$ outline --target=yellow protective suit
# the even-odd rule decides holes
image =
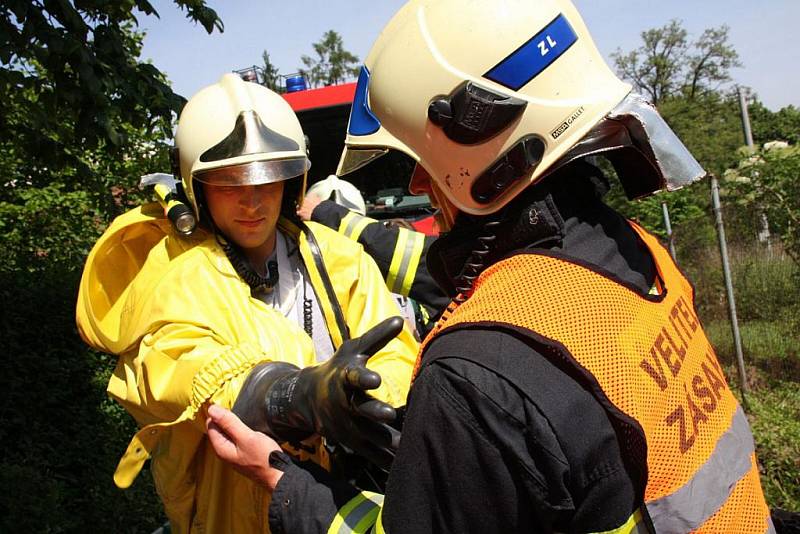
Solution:
[[[152,473],[174,532],[267,532],[268,491],[240,475],[218,459],[205,438],[205,409],[210,401],[231,408],[249,371],[257,364],[271,360],[288,362],[301,367],[316,364],[312,342],[303,329],[254,297],[211,235],[200,231],[190,239],[176,236],[158,205],[152,204],[130,211],[114,221],[89,254],[81,282],[77,306],[77,325],[84,340],[96,349],[120,355],[107,392],[134,416],[141,428],[130,443],[113,477],[118,487],[127,488],[131,484],[148,458],[152,458]],[[398,313],[377,266],[356,243],[320,225],[309,223],[319,245],[351,337],[357,337],[382,320]],[[404,405],[418,346],[406,329],[370,360],[369,366],[380,374],[384,381],[375,396],[395,406]],[[336,348],[343,341],[304,234],[285,220],[280,221],[281,230],[295,237]],[[324,464],[323,451],[318,451],[317,460]]]

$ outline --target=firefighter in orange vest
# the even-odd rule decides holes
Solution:
[[[703,170],[653,108],[614,75],[600,55],[576,9],[568,0],[412,0],[399,11],[380,35],[361,71],[339,175],[390,149],[403,150],[419,163],[410,188],[435,198],[441,210],[440,226],[451,229],[428,251],[428,268],[454,300],[422,346],[400,442],[384,496],[358,492],[273,452],[268,463],[248,471],[247,457],[264,458],[274,447],[270,440],[257,438],[231,414],[215,407],[210,412],[212,444],[221,456],[274,489],[270,518],[275,533],[315,531],[413,533],[448,532],[774,532],[762,490],[750,427],[729,386],[695,311],[693,287],[654,237],[601,202],[609,185],[591,158],[602,155],[611,162],[629,198],[678,189],[703,177]]]

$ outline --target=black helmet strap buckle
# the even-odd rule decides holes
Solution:
[[[499,158],[484,172],[474,182],[471,189],[471,195],[479,203],[487,204],[493,201],[521,179],[529,176],[541,161],[545,151],[545,143],[537,136],[528,136],[521,139]]]
[[[481,143],[493,137],[506,128],[521,115],[527,105],[526,101],[490,90],[471,82],[466,82],[458,87],[450,96],[435,99],[429,104],[428,117],[435,124],[441,127],[448,138],[457,143],[467,145]]]

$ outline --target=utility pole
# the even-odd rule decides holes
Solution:
[[[753,152],[755,148],[749,116],[747,97],[748,90],[741,87],[737,87],[741,114],[741,118],[745,145]],[[757,235],[758,241],[766,244],[769,257],[772,257],[772,250],[770,236],[769,222],[765,212],[759,213],[758,221],[760,228]]]
[[[716,224],[723,270],[723,274],[727,297],[729,314],[734,342],[743,408],[749,409],[746,397],[748,390],[741,339],[739,328],[733,287],[726,240],[720,201],[718,180],[715,175],[711,174],[712,203]]]
[[[673,260],[677,263],[676,251],[675,248],[672,228],[669,213],[668,207],[666,201],[662,200],[661,204],[664,222],[667,235],[669,250],[671,256]]]
[[[747,90],[737,86],[741,113],[741,117],[745,143],[751,150],[754,149],[754,144],[750,122],[749,118],[747,98]]]

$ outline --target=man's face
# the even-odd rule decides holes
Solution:
[[[415,168],[409,184],[409,190],[411,194],[416,195],[427,194],[433,207],[438,209],[435,215],[435,220],[438,227],[441,232],[448,232],[452,227],[458,210],[447,198],[428,173],[421,165],[417,164]]]
[[[277,221],[280,213],[284,184],[280,182],[257,185],[219,185],[203,184],[205,197],[209,211],[216,225],[223,234],[246,252],[260,250],[270,254],[274,246]]]

